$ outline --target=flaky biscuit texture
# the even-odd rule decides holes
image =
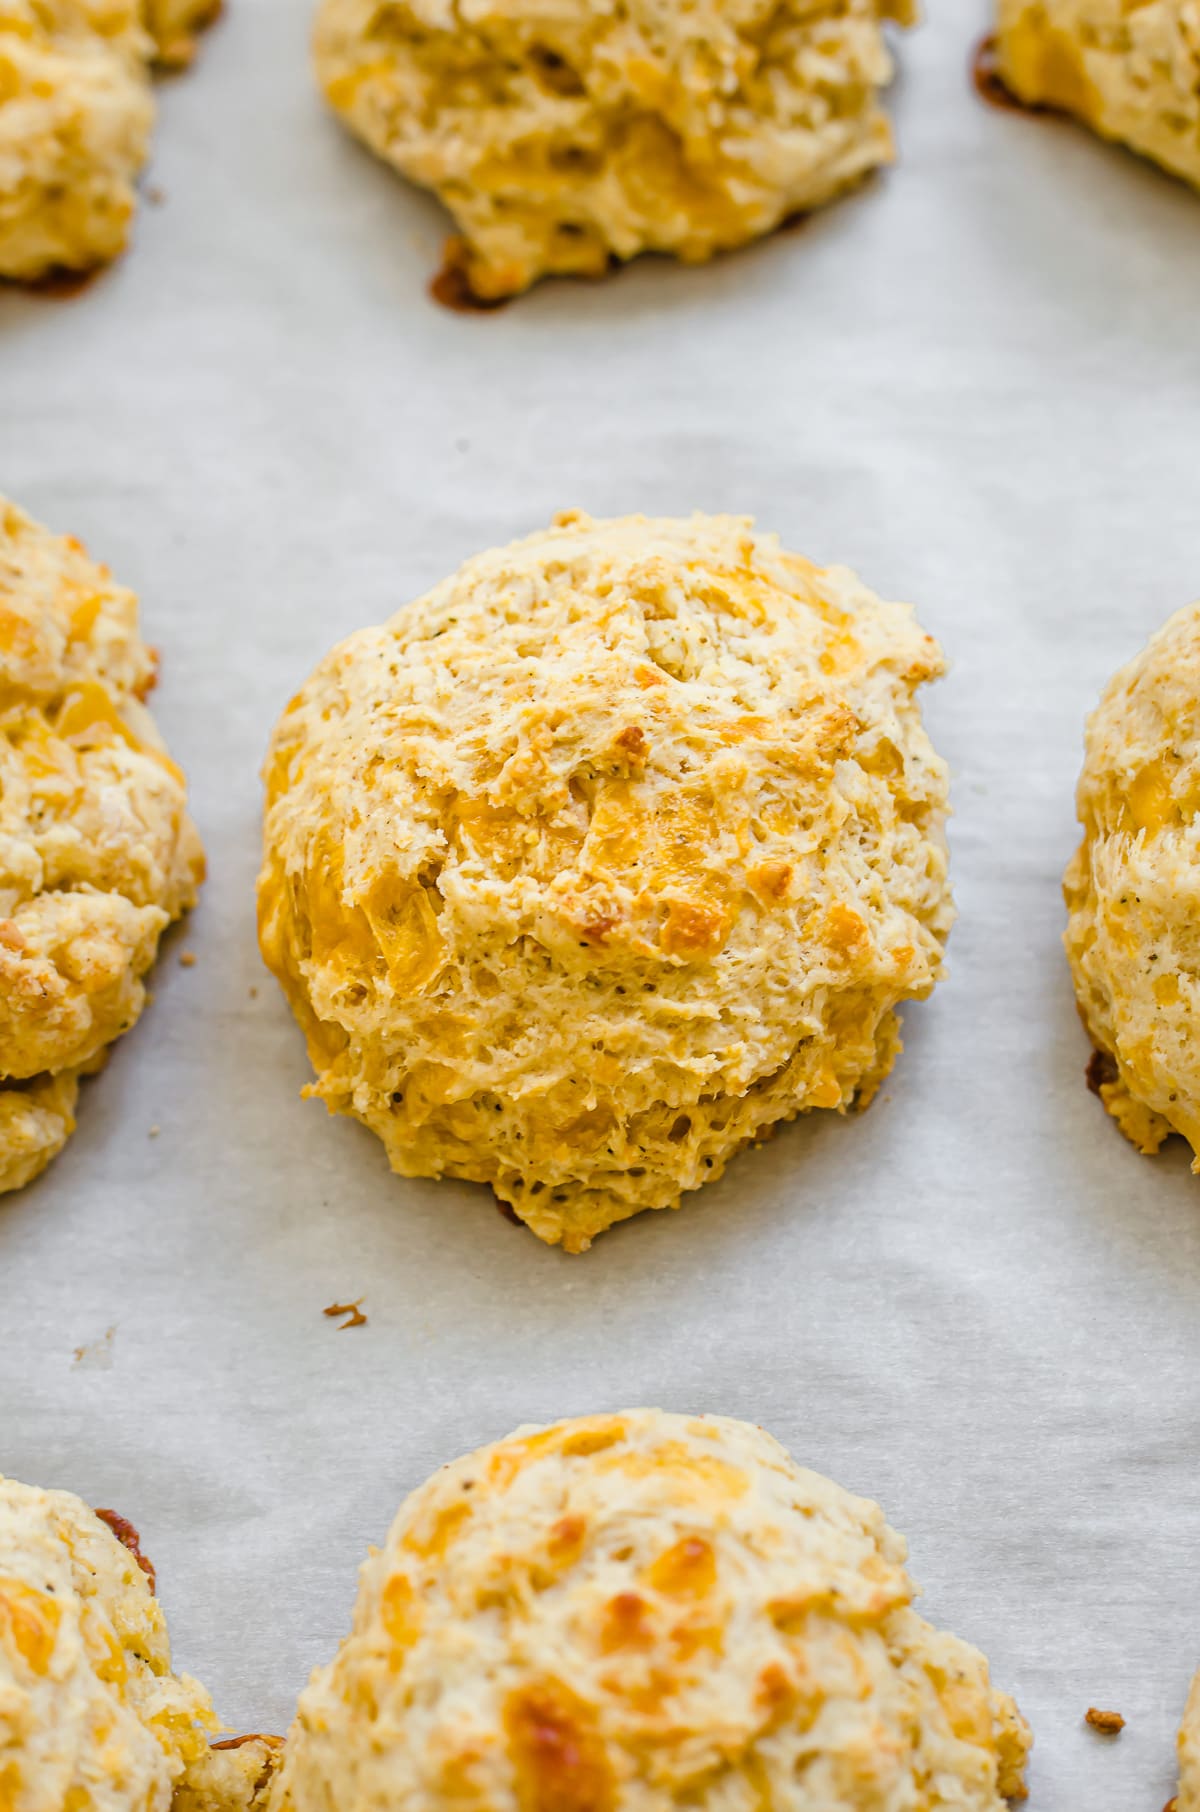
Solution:
[[[352,1632],[302,1694],[271,1812],[450,1812],[662,1812],[684,1806],[705,1812],[922,1812],[999,1812],[1002,1794],[1020,1792],[1029,1734],[1010,1698],[991,1689],[983,1656],[915,1615],[903,1544],[876,1506],[799,1467],[765,1432],[738,1421],[641,1410],[525,1430],[441,1469],[402,1506],[384,1546],[363,1567]]]
[[[215,1742],[190,1760],[173,1796],[172,1812],[267,1812],[273,1779],[282,1758],[283,1740],[276,1736],[258,1734]]]
[[[1097,1049],[1109,1060],[1110,1072],[1100,1083],[1101,1097],[1124,1131],[1141,1150],[1153,1153],[1172,1130],[1182,1134],[1200,1154],[1200,737],[1200,608],[1198,603],[1175,614],[1137,657],[1113,678],[1088,722],[1077,802],[1084,837],[1066,872],[1064,887],[1069,916],[1065,940],[1082,1016]]]
[[[1006,84],[1027,104],[1057,106],[1078,115],[1102,136],[1120,141],[1200,187],[1200,0],[999,0],[997,45],[1000,70]]]
[[[736,518],[596,521],[570,514],[548,531],[479,558],[383,626],[349,637],[317,669],[278,724],[268,759],[264,863],[259,890],[261,946],[306,1031],[320,1098],[374,1128],[399,1173],[487,1181],[543,1239],[580,1251],[604,1227],[717,1177],[732,1152],[801,1110],[866,1102],[898,1050],[896,1004],[934,986],[951,917],[943,828],[948,781],[920,723],[916,688],[942,671],[942,653],[904,605],[881,602],[845,569],[818,569]]]
[[[374,0],[322,0],[314,39],[317,74],[330,103],[355,133],[410,179],[437,192],[464,236],[455,253],[475,294],[492,299],[519,292],[547,273],[598,275],[610,262],[653,249],[697,262],[769,231],[789,216],[826,202],[893,156],[891,132],[877,97],[893,74],[882,22],[914,20],[915,0],[655,0],[406,0],[381,6]]]
[[[208,1746],[205,1731],[216,1723],[206,1694],[193,1680],[173,1674],[164,1617],[145,1573],[132,1554],[82,1501],[65,1491],[47,1491],[0,1479],[0,1778],[7,1812],[168,1812],[175,1783]]]
[[[189,60],[196,31],[215,10],[211,0],[0,0],[0,277],[31,281],[57,269],[84,271],[111,260],[124,248],[136,203],[135,180],[147,157],[154,110],[149,75],[151,62],[180,64]]]
[[[135,1022],[145,1002],[144,979],[164,928],[193,903],[203,870],[202,850],[185,808],[186,788],[140,698],[153,682],[154,660],[138,635],[136,599],[71,540],[54,536],[0,499],[0,1188],[18,1187],[45,1166],[71,1132],[78,1075],[99,1066],[111,1041]]]

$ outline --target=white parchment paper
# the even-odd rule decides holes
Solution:
[[[438,1463],[523,1421],[646,1402],[761,1420],[805,1462],[880,1500],[909,1540],[927,1614],[980,1644],[1035,1726],[1032,1812],[1156,1812],[1174,1784],[1173,1732],[1200,1645],[1200,1189],[1180,1148],[1148,1162],[1125,1145],[1082,1084],[1086,1052],[1058,939],[1083,717],[1106,677],[1170,611],[1200,592],[1200,202],[1181,187],[1067,125],[983,108],[964,72],[985,15],[975,0],[942,0],[902,49],[898,170],[808,225],[697,273],[649,261],[600,286],[552,284],[498,315],[459,318],[426,300],[444,220],[337,131],[307,75],[307,10],[292,0],[235,0],[190,75],[163,88],[153,184],[130,257],[72,301],[0,295],[0,487],[55,527],[78,534],[142,595],[146,633],[164,653],[157,716],[189,778],[212,869],[199,911],[165,948],[152,1009],[83,1098],[79,1133],[43,1182],[0,1203],[0,1469],[117,1507],[136,1521],[157,1564],[179,1664],[205,1678],[231,1726],[283,1730],[302,1681],[348,1626],[356,1567],[406,1491]],[[272,717],[334,639],[388,614],[479,549],[533,529],[568,504],[600,513],[745,510],[814,558],[849,562],[883,594],[911,598],[954,662],[927,715],[955,772],[953,977],[906,1021],[906,1051],[883,1097],[861,1122],[811,1116],[674,1213],[638,1218],[570,1260],[505,1222],[482,1189],[394,1180],[373,1138],[298,1098],[307,1070],[300,1037],[257,956],[253,924],[261,756]],[[363,1294],[370,1324],[340,1333],[321,1308]],[[1089,1704],[1123,1711],[1128,1728],[1107,1742],[1081,1725]]]

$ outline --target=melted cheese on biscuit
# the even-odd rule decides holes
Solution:
[[[264,862],[259,884],[260,944],[306,1031],[320,1098],[374,1128],[399,1173],[487,1181],[541,1237],[580,1251],[597,1231],[643,1208],[666,1206],[720,1172],[732,1152],[798,1111],[866,1103],[898,1050],[896,1004],[934,987],[951,918],[943,834],[947,777],[920,724],[916,688],[942,670],[942,653],[905,606],[883,603],[843,569],[819,570],[737,519],[595,522],[569,515],[547,532],[477,559],[384,626],[350,637],[321,664],[278,723],[268,759]]]

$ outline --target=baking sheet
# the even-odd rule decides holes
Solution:
[[[83,1098],[79,1133],[42,1183],[0,1203],[0,1468],[117,1507],[136,1521],[158,1568],[178,1663],[206,1680],[232,1727],[283,1730],[305,1675],[348,1627],[356,1567],[404,1494],[439,1462],[528,1420],[647,1402],[761,1420],[805,1462],[878,1499],[908,1536],[928,1615],[980,1644],[1035,1726],[1032,1812],[1120,1812],[1160,1806],[1174,1783],[1173,1732],[1200,1645],[1200,1189],[1178,1148],[1149,1163],[1124,1144],[1082,1084],[1086,1051],[1058,941],[1082,718],[1109,671],[1200,586],[1200,204],[1181,187],[1066,125],[983,108],[964,74],[983,8],[948,0],[903,48],[898,171],[806,226],[698,273],[648,261],[603,286],[551,285],[498,315],[455,317],[425,299],[443,218],[343,137],[321,111],[306,72],[307,9],[275,0],[236,0],[190,75],[163,88],[153,184],[131,257],[72,301],[0,295],[0,486],[42,519],[81,536],[142,594],[146,633],[164,652],[156,712],[191,785],[212,868],[199,911],[165,948],[152,1009]],[[370,1135],[301,1101],[303,1043],[255,951],[258,767],[272,716],[331,642],[425,589],[471,552],[535,528],[568,504],[601,513],[745,510],[811,556],[849,562],[885,595],[911,597],[954,661],[927,717],[955,772],[954,873],[960,913],[946,986],[906,1016],[906,1054],[864,1120],[809,1117],[672,1214],[640,1217],[571,1260],[508,1224],[482,1189],[394,1180]],[[368,1326],[342,1333],[321,1308],[365,1293]],[[1116,1742],[1082,1728],[1090,1704],[1125,1713]]]

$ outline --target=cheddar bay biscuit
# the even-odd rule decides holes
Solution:
[[[84,271],[114,259],[125,246],[136,203],[135,180],[147,158],[154,110],[149,71],[155,61],[178,66],[190,59],[196,32],[216,10],[211,0],[0,0],[0,277],[28,281],[58,269]]]
[[[743,1422],[639,1410],[527,1429],[442,1468],[402,1505],[385,1544],[363,1566],[352,1632],[303,1693],[276,1783],[274,1812],[658,1812],[740,1812],[768,1805],[780,1812],[1000,1812],[1003,1795],[1020,1795],[1030,1735],[1012,1700],[991,1687],[983,1655],[915,1614],[903,1543],[875,1505],[796,1465],[771,1437]]]
[[[196,1681],[173,1671],[165,1617],[155,1595],[153,1569],[140,1552],[136,1530],[109,1511],[95,1512],[69,1492],[43,1490],[0,1477],[0,1774],[5,1812],[258,1812],[278,1758],[279,1739],[255,1737],[210,1749],[210,1736],[219,1728],[208,1695]]]
[[[6,1809],[23,1812],[168,1812],[174,1786],[207,1746],[207,1730],[217,1727],[207,1695],[194,1680],[173,1674],[165,1620],[149,1579],[135,1556],[81,1500],[64,1491],[47,1491],[0,1479],[0,1744]]]
[[[193,903],[204,866],[199,840],[187,815],[184,777],[170,760],[142,699],[154,680],[154,658],[138,635],[136,599],[74,541],[54,535],[0,499],[0,1190],[18,1188],[45,1167],[73,1130],[78,1077],[100,1066],[110,1043],[137,1020],[145,1001],[144,979],[164,928]]]
[[[412,0],[401,9],[367,0],[322,0],[315,35],[316,70],[327,98],[352,131],[409,179],[434,190],[454,217],[462,237],[451,250],[473,293],[487,300],[513,295],[547,274],[598,275],[613,261],[656,250],[696,263],[769,231],[789,216],[826,202],[893,157],[892,135],[878,97],[893,75],[883,23],[913,23],[916,0],[697,0],[685,7],[674,0],[478,0],[451,8],[441,0]]]
[[[1128,1137],[1141,1151],[1152,1154],[1172,1131],[1182,1134],[1200,1155],[1200,951],[1195,936],[1200,914],[1200,607],[1199,603],[1177,612],[1108,686],[1088,722],[1077,803],[1084,836],[1065,874],[1064,891],[1069,914],[1065,942],[1082,1017],[1100,1057],[1093,1073],[1104,1104]]]
[[[1008,88],[1027,104],[1058,107],[1077,115],[1101,135],[1123,143],[1200,187],[1200,13],[1194,0],[1034,0],[999,0],[997,53],[999,71]]]
[[[881,602],[844,568],[818,569],[739,518],[594,521],[572,513],[544,533],[479,557],[382,627],[349,637],[322,662],[277,724],[266,767],[265,848],[259,887],[260,942],[306,1033],[320,1099],[375,1129],[400,1174],[486,1181],[541,1238],[580,1251],[606,1226],[717,1177],[734,1151],[802,1110],[866,1104],[896,1057],[898,1002],[927,995],[938,978],[952,913],[943,832],[948,780],[921,726],[916,689],[943,670],[941,651],[904,605]]]

